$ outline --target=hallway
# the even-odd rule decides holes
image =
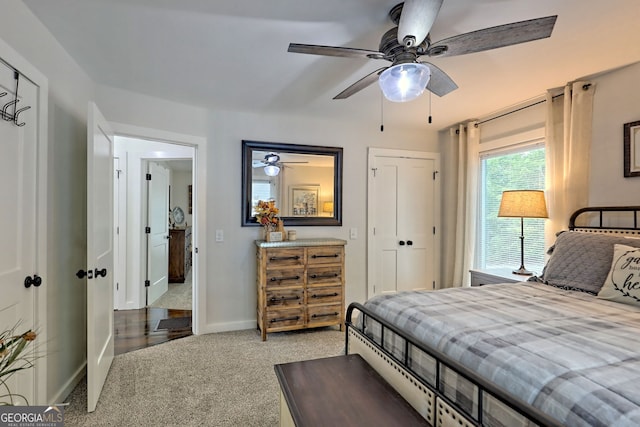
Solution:
[[[114,311],[114,327],[115,335],[114,346],[116,355],[144,348],[192,335],[191,327],[178,329],[164,329],[156,330],[160,320],[170,318],[176,318],[191,317],[193,311],[187,310],[148,307],[137,310],[118,310]]]

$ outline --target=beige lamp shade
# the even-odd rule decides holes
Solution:
[[[544,191],[538,190],[510,190],[503,192],[499,210],[498,217],[542,218],[548,218],[548,214],[545,201]]]
[[[323,205],[323,212],[325,212],[329,213],[333,212],[334,203],[332,202],[324,202]]]

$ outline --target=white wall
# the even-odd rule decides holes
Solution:
[[[171,175],[171,192],[170,196],[171,200],[171,208],[178,206],[182,209],[185,215],[185,223],[191,226],[193,223],[192,218],[192,214],[189,213],[188,186],[192,184],[192,171],[184,171],[172,170]],[[170,162],[167,166],[171,167]],[[184,222],[181,226],[185,226]]]
[[[634,177],[624,178],[623,173],[623,124],[640,120],[640,86],[637,81],[640,74],[640,63],[635,64],[613,72],[605,74],[593,79],[596,84],[594,100],[594,119],[592,131],[592,141],[589,203],[594,206],[625,205],[640,205],[640,177]]]
[[[305,117],[289,117],[227,112],[222,113],[212,112],[209,121],[208,137],[211,145],[208,162],[209,184],[207,198],[209,217],[209,243],[207,284],[208,288],[207,309],[209,330],[221,330],[241,328],[255,328],[256,293],[255,284],[256,269],[254,240],[259,238],[261,230],[256,227],[241,227],[241,168],[241,143],[242,139],[315,145],[344,147],[343,204],[343,227],[296,227],[298,238],[321,237],[334,237],[348,240],[346,248],[346,301],[363,301],[366,297],[366,219],[367,147],[379,147],[438,152],[436,133],[421,135],[388,126],[382,134],[377,125],[346,121],[326,121]],[[214,238],[215,229],[224,229],[225,241],[217,244]],[[350,228],[358,228],[358,240],[349,240]]]
[[[366,297],[366,188],[367,176],[366,163],[368,147],[392,148],[434,152],[438,151],[436,131],[425,135],[388,126],[383,133],[374,122],[366,124],[346,120],[342,122],[321,120],[305,117],[210,111],[203,118],[200,109],[155,99],[147,96],[100,86],[97,91],[98,105],[107,119],[116,122],[199,135],[201,126],[206,126],[207,150],[206,166],[207,182],[205,199],[206,207],[206,250],[201,249],[198,255],[206,267],[202,282],[205,289],[198,293],[202,298],[203,324],[200,333],[237,329],[254,328],[256,323],[255,256],[254,240],[259,238],[260,230],[255,227],[241,227],[241,143],[242,139],[315,145],[340,146],[344,148],[343,227],[296,227],[299,238],[312,237],[335,237],[348,239],[350,228],[358,228],[359,239],[348,241],[346,263],[346,301],[363,301]],[[216,229],[224,230],[225,242],[215,242]],[[170,110],[179,120],[163,116]],[[184,123],[194,123],[186,130]]]

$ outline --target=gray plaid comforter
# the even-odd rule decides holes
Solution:
[[[569,426],[640,426],[640,308],[623,304],[601,300],[591,295],[528,282],[520,284],[491,285],[478,288],[455,288],[433,292],[417,291],[374,297],[365,304],[373,312],[421,340],[427,345],[438,349],[509,392]],[[395,352],[405,351],[398,347]]]

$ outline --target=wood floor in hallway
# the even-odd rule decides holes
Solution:
[[[116,310],[114,313],[114,327],[115,335],[114,339],[115,355],[151,346],[192,335],[191,328],[166,330],[155,330],[160,320],[170,318],[191,317],[193,311],[189,310],[182,310],[149,307],[137,310]]]

